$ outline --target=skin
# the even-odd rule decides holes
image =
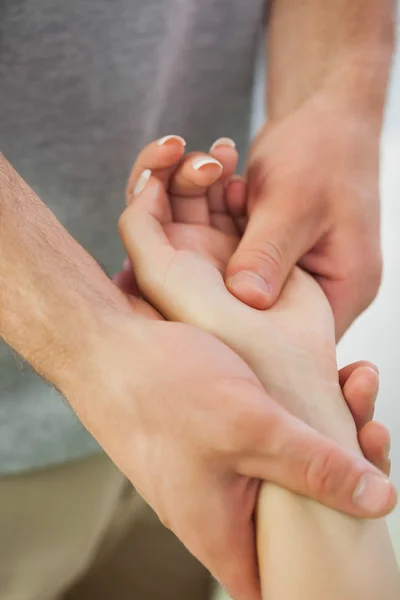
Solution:
[[[325,409],[329,414],[329,420],[341,415],[344,425],[332,434],[332,430],[308,419],[309,424],[335,439],[353,452],[357,447],[354,422],[342,403],[343,398],[339,393],[339,404],[332,407],[329,402],[333,389],[336,399],[339,386],[336,363],[333,321],[329,305],[319,287],[309,276],[297,269],[289,280],[285,291],[275,308],[265,313],[252,310],[236,300],[225,288],[221,275],[239,240],[236,224],[227,211],[223,201],[226,194],[227,202],[237,206],[243,191],[243,182],[235,180],[224,190],[234,170],[237,156],[233,148],[216,148],[213,153],[225,167],[224,177],[215,164],[208,164],[198,172],[193,167],[200,155],[192,155],[176,166],[171,158],[170,166],[157,145],[153,144],[143,151],[133,170],[127,191],[130,202],[120,222],[120,231],[134,265],[139,287],[166,317],[175,321],[179,319],[212,332],[245,358],[257,373],[262,373],[264,389],[268,392],[269,400],[264,406],[271,419],[278,406],[274,400],[297,417],[303,417],[300,386],[309,395],[312,389],[315,397],[309,414],[319,415],[318,403],[321,397],[326,397]],[[220,580],[235,598],[259,598],[259,587],[254,548],[254,524],[251,518],[258,492],[258,480],[253,476],[241,483],[246,486],[256,483],[250,512],[242,512],[239,517],[246,531],[236,551],[244,552],[236,569],[225,579]],[[151,166],[159,180],[151,178],[142,194],[132,199],[132,191],[142,170]],[[334,484],[325,479],[324,488],[336,493],[340,486],[350,484],[340,471]],[[250,452],[241,467],[248,472],[257,467],[258,459]],[[292,447],[293,439],[275,439],[282,454]],[[375,472],[385,488],[386,501],[390,498],[394,501],[393,488]],[[271,438],[268,432],[259,430],[255,422],[251,435]],[[375,434],[386,436],[385,430],[369,424],[372,440]],[[189,548],[202,560],[194,539]],[[347,511],[353,513],[357,501],[354,497]],[[129,288],[129,278],[133,275],[126,272],[124,284]],[[314,478],[313,468],[307,469],[309,480]],[[168,185],[169,195],[163,194],[163,185]],[[207,186],[219,178],[218,183],[209,190]],[[318,456],[320,465],[330,461]],[[387,470],[389,466],[385,455],[383,468]],[[365,437],[361,426],[358,439]],[[342,376],[342,384],[348,373],[347,369]],[[352,410],[357,415],[356,401]],[[306,331],[303,326],[306,321],[309,325]],[[231,493],[236,497],[237,487]],[[296,489],[294,479],[291,488]]]
[[[133,301],[112,285],[93,259],[74,241],[1,155],[0,158],[0,244],[1,270],[0,335],[40,373],[64,393],[83,421],[120,467],[152,502],[161,517],[171,522],[175,519],[166,516],[164,490],[171,481],[188,491],[185,499],[187,510],[176,516],[183,539],[190,546],[190,530],[199,523],[204,534],[195,542],[204,561],[220,580],[230,582],[244,556],[235,554],[234,548],[240,548],[248,523],[240,523],[238,515],[249,514],[255,490],[249,489],[233,498],[232,487],[239,489],[242,481],[238,467],[243,449],[259,454],[262,465],[257,476],[277,481],[343,510],[348,509],[354,489],[339,486],[336,495],[321,487],[321,481],[335,480],[335,473],[343,469],[354,484],[370,467],[354,461],[354,457],[301,428],[283,412],[264,413],[265,391],[246,364],[215,339],[189,327],[149,318],[149,308],[140,299]],[[295,441],[291,455],[274,452],[267,442],[254,439],[254,427],[286,435]],[[383,90],[386,86],[375,80],[368,88],[360,85],[361,74],[367,71],[363,62],[345,81],[356,79],[359,98],[370,98],[373,90]],[[324,39],[327,24],[337,28],[352,22],[342,3],[332,2],[345,17],[339,21],[331,16],[323,22],[316,40]],[[314,479],[310,482],[305,475],[316,454],[330,456],[331,471],[328,475],[316,466]],[[292,39],[306,29],[297,25],[281,36],[278,29],[275,39]],[[370,16],[375,26],[378,15],[369,11],[373,3],[359,2],[360,15]],[[208,427],[207,439],[199,439],[195,424],[203,418]],[[182,494],[176,491],[168,500],[183,509]],[[367,48],[383,46],[368,39],[357,56],[364,56]],[[321,13],[307,2],[306,20]],[[176,398],[188,400],[178,411],[171,401]],[[297,91],[289,94],[294,106],[298,107],[300,95]],[[189,458],[185,469],[181,470],[182,447]],[[221,407],[227,397],[231,403],[229,417]],[[303,34],[295,52],[306,43],[310,36]],[[321,154],[313,152],[308,163],[314,165]],[[183,349],[178,366],[175,358],[177,348]],[[368,74],[388,71],[381,68],[367,69]],[[382,113],[367,106],[365,115]],[[306,182],[309,171],[302,169],[302,181]],[[217,520],[222,506],[226,520]],[[186,412],[188,405],[191,427],[187,427]],[[229,279],[235,274],[235,265],[232,261]],[[288,74],[291,62],[290,57],[283,72]],[[351,506],[360,516],[365,513],[358,507]],[[280,42],[274,50],[281,49],[289,44]],[[241,298],[252,303],[247,291]],[[159,453],[155,454],[155,440],[159,441]],[[340,106],[349,104],[340,95]],[[282,274],[274,291],[277,297]],[[288,7],[280,0],[274,7]],[[392,504],[389,500],[384,511],[390,511]],[[281,105],[280,92],[274,105]],[[172,457],[166,468],[165,455]],[[352,113],[345,107],[340,115]],[[321,58],[325,54],[318,51],[314,55]],[[215,427],[209,427],[210,414]],[[210,463],[216,466],[210,475]],[[312,207],[317,206],[314,193]],[[298,70],[306,72],[304,65]],[[152,456],[150,469],[148,456]]]
[[[268,70],[266,104],[268,120],[255,139],[249,155],[247,173],[249,192],[245,212],[250,218],[242,240],[229,262],[225,274],[227,286],[239,299],[258,309],[270,307],[277,299],[293,266],[299,264],[317,279],[329,300],[335,317],[336,337],[340,338],[352,322],[375,298],[381,280],[381,258],[379,232],[379,145],[394,38],[395,4],[392,0],[335,0],[328,3],[321,0],[271,0],[268,21]]]
[[[248,586],[248,575],[240,570],[243,564],[254,570],[255,554],[249,540],[253,533],[250,517],[254,509],[259,479],[267,479],[325,501],[344,511],[351,509],[362,517],[366,510],[352,504],[351,497],[360,477],[374,468],[366,461],[360,461],[323,437],[304,430],[297,421],[275,406],[266,411],[268,397],[256,376],[241,358],[216,338],[188,325],[164,322],[142,299],[128,296],[109,280],[96,262],[67,232],[5,159],[0,156],[0,334],[36,371],[60,390],[85,425],[116,464],[151,504],[160,517],[228,588]],[[345,472],[349,485],[339,486],[336,493],[321,487],[320,480],[337,480],[337,472]],[[249,451],[260,458],[259,470],[248,472],[242,468],[243,458]],[[315,453],[330,456],[329,474],[315,462]],[[290,438],[294,441],[284,454],[272,440]],[[183,155],[183,148],[165,145],[162,152],[173,153],[176,161]],[[392,510],[393,499],[389,498],[376,514]],[[307,479],[308,468],[314,463],[315,479]]]

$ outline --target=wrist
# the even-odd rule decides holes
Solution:
[[[127,299],[101,269],[94,259],[82,251],[80,258],[82,262],[76,263],[77,271],[69,274],[64,270],[57,271],[53,269],[43,277],[43,272],[37,273],[37,277],[27,278],[21,286],[13,282],[11,287],[9,278],[4,278],[4,286],[1,290],[1,336],[15,350],[35,369],[38,374],[62,391],[85,373],[96,349],[104,343],[103,338],[108,324],[127,316],[134,321],[135,317],[132,307]]]
[[[341,0],[329,4],[316,0],[301,4],[294,0],[275,0],[272,4],[268,40],[268,117],[275,120],[283,117],[297,108],[313,95],[325,89],[330,90],[349,110],[353,107],[361,113],[380,118],[383,111],[395,37],[394,3],[390,0],[358,0],[352,3]]]
[[[392,53],[392,49],[380,47],[376,52],[369,53],[361,48],[343,55],[341,59],[336,61],[327,73],[320,89],[325,94],[330,97],[335,105],[348,114],[356,116],[365,120],[369,126],[376,126],[380,132],[382,124],[386,101]]]
[[[46,378],[54,384],[70,402],[74,409],[81,409],[79,405],[86,398],[90,399],[98,396],[99,389],[110,389],[114,386],[120,386],[118,370],[118,356],[126,344],[125,338],[129,338],[129,354],[131,365],[135,362],[134,350],[141,346],[140,340],[143,336],[143,327],[147,320],[136,316],[132,308],[126,310],[120,307],[103,305],[95,308],[91,307],[82,308],[78,313],[72,311],[68,319],[72,324],[69,336],[64,336],[61,341],[57,340],[55,344],[57,348],[56,359],[50,363],[47,356],[42,362],[46,362]]]

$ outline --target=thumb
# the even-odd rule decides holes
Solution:
[[[254,308],[262,310],[271,307],[278,298],[288,276],[299,259],[316,243],[315,232],[309,217],[296,203],[296,198],[291,194],[284,198],[266,198],[260,199],[255,202],[242,240],[228,265],[225,278],[227,287],[234,296]]]
[[[241,462],[237,469],[243,475],[269,481],[303,496],[313,499],[329,507],[352,516],[369,519],[383,517],[393,510],[397,502],[396,490],[388,478],[364,458],[360,453],[345,449],[339,444],[315,430],[279,407],[273,413],[266,411],[264,417],[259,416],[258,426],[269,433],[265,439],[257,442],[250,457]]]

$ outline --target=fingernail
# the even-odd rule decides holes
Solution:
[[[210,157],[201,157],[194,160],[193,159],[192,165],[195,170],[199,170],[204,166],[213,164],[219,166],[222,171],[223,167],[219,161],[214,158]]]
[[[246,291],[246,292],[250,289],[256,290],[263,293],[265,295],[270,295],[270,287],[265,281],[262,277],[250,271],[243,271],[238,273],[228,280],[228,285],[231,289],[240,294],[241,291]]]
[[[218,147],[223,146],[227,146],[232,148],[236,148],[236,144],[235,143],[231,138],[225,137],[221,137],[214,142],[210,149],[210,151],[211,151]]]
[[[360,480],[354,493],[353,498],[354,503],[369,514],[374,515],[381,513],[387,506],[392,494],[392,484],[388,479],[371,473],[367,473]]]
[[[142,173],[139,178],[134,189],[133,194],[135,196],[139,195],[144,189],[152,174],[151,170],[147,169],[142,172]]]
[[[168,135],[161,138],[157,141],[158,146],[162,146],[166,144],[170,141],[177,141],[183,145],[185,148],[186,144],[186,143],[185,139],[180,136],[176,135]]]

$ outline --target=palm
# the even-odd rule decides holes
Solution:
[[[232,216],[231,208],[245,202],[243,185],[228,186],[218,182],[199,195],[168,194],[169,209],[163,227],[169,242],[176,252],[174,260],[175,265],[182,264],[183,269],[207,277],[214,270],[213,281],[217,272],[223,276],[227,265],[240,240],[241,234],[241,222]],[[294,344],[310,352],[314,360],[319,357],[329,358],[329,363],[335,364],[335,358],[333,338],[334,334],[333,316],[328,302],[318,284],[301,269],[296,267],[290,276],[278,301],[263,317],[262,323],[268,328],[271,336],[271,327],[280,339],[287,337],[284,343]],[[245,310],[249,310],[233,297],[224,288],[231,301]],[[330,349],[328,357],[326,348]],[[221,286],[224,280],[220,277]]]
[[[164,226],[164,230],[172,246],[179,252],[191,252],[203,258],[206,262],[213,264],[222,274],[230,257],[239,243],[240,236],[233,218],[226,212],[215,212],[209,198],[205,196],[199,197],[195,199],[199,211],[192,213],[190,218],[186,218],[182,215],[178,216],[180,211],[173,208],[186,203],[187,198],[171,196],[170,201],[172,209],[173,220]]]

